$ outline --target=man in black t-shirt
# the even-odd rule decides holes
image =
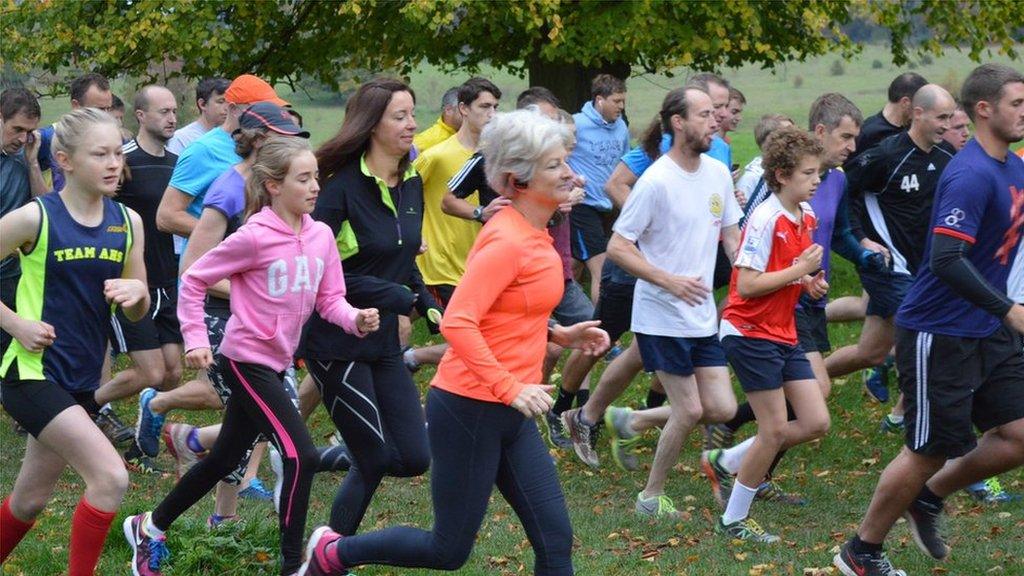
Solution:
[[[911,122],[913,107],[912,102],[916,92],[929,82],[918,73],[908,72],[899,75],[889,85],[887,95],[888,100],[883,109],[876,114],[865,119],[856,142],[856,149],[848,158],[844,166],[845,171],[853,165],[854,160],[886,138],[904,131]]]
[[[939,177],[955,152],[942,138],[949,128],[956,105],[951,95],[939,85],[926,85],[917,92],[913,100],[913,118],[909,130],[889,137],[862,155],[846,169],[856,235],[884,245],[891,255],[890,268],[881,272],[861,271],[860,277],[869,299],[864,326],[858,343],[838,350],[825,360],[830,377],[838,377],[859,369],[880,365],[885,359],[893,345],[894,331],[893,318],[922,263],[923,251],[929,231],[932,204]]]
[[[149,85],[139,90],[135,97],[134,112],[139,124],[139,134],[122,147],[126,169],[117,200],[138,213],[142,220],[145,240],[144,255],[151,301],[149,313],[137,322],[130,322],[119,309],[111,318],[111,341],[115,352],[129,354],[134,366],[119,372],[97,390],[96,399],[99,404],[134,395],[148,387],[165,390],[175,387],[181,376],[182,338],[176,314],[177,259],[174,252],[172,235],[159,231],[156,225],[157,210],[178,157],[164,148],[175,131],[177,106],[174,94],[163,86]],[[128,459],[142,455],[130,449]]]

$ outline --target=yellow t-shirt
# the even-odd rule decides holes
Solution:
[[[422,132],[414,136],[414,145],[418,153],[421,154],[430,148],[442,142],[455,134],[456,130],[443,122],[443,119],[439,117],[435,123]]]
[[[464,147],[453,135],[417,157],[413,165],[423,181],[425,207],[424,211],[422,235],[428,247],[427,251],[416,259],[424,281],[428,285],[457,285],[464,272],[466,260],[480,227],[479,223],[445,214],[441,208],[441,202],[448,189],[448,182],[463,166],[474,151]],[[473,204],[479,204],[478,193],[474,193],[465,199]]]

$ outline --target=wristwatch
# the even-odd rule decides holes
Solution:
[[[483,223],[483,207],[477,206],[473,212],[473,220],[478,222]]]

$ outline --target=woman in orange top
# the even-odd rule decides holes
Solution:
[[[560,260],[545,229],[557,206],[567,200],[574,187],[572,171],[565,162],[572,135],[567,127],[530,110],[520,110],[495,117],[484,130],[481,143],[489,185],[512,201],[483,227],[468,258],[466,271],[448,306],[441,329],[450,346],[440,364],[428,396],[427,416],[432,458],[432,491],[435,519],[432,532],[401,526],[344,538],[324,527],[315,530],[307,547],[310,557],[301,575],[343,574],[348,567],[375,564],[455,570],[467,561],[483,518],[495,484],[520,518],[535,552],[535,575],[572,575],[572,530],[556,471],[533,418],[551,409],[551,386],[539,385],[547,340],[591,354],[600,354],[609,346],[608,335],[593,322],[548,327],[548,318],[562,296],[563,284]]]

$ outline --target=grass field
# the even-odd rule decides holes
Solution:
[[[628,474],[615,469],[607,449],[602,446],[603,469],[593,472],[567,453],[555,453],[576,536],[575,565],[579,574],[724,576],[827,574],[834,548],[853,532],[868,502],[880,472],[901,446],[900,437],[880,435],[877,422],[889,408],[866,400],[858,375],[836,380],[830,404],[833,426],[826,439],[794,449],[779,468],[779,483],[808,497],[810,504],[798,509],[757,502],[752,512],[763,525],[783,536],[783,543],[769,548],[727,541],[711,532],[712,520],[719,511],[699,470],[700,435],[693,434],[669,483],[668,492],[687,513],[686,521],[672,525],[640,520],[632,514],[634,498],[645,482],[647,468]],[[753,154],[752,127],[760,115],[773,110],[790,114],[802,125],[809,104],[818,93],[832,89],[846,93],[870,115],[879,109],[894,68],[872,69],[873,59],[887,60],[880,49],[868,48],[860,59],[845,64],[844,76],[828,75],[834,56],[788,66],[776,75],[751,67],[727,72],[750,101],[740,132],[734,139],[736,161],[745,163]],[[1024,507],[1020,503],[1001,507],[978,506],[963,493],[949,498],[952,558],[937,566],[917,551],[903,523],[894,528],[888,547],[896,564],[914,575],[1024,574]],[[184,516],[168,534],[172,555],[167,575],[233,575],[276,574],[277,521],[269,505],[247,501],[242,502],[243,525],[209,533],[203,522],[214,506],[209,496]],[[46,513],[3,567],[2,574],[44,576],[60,573],[66,564],[69,518],[84,486],[70,471],[64,476]],[[460,573],[476,575],[511,575],[532,572],[532,552],[512,510],[496,495],[489,510],[472,557]],[[432,520],[428,477],[406,480],[386,479],[363,522],[364,531],[400,522],[427,528]],[[105,575],[128,574],[130,554],[118,527],[125,515],[149,509],[173,486],[174,476],[135,476],[107,545],[98,573]],[[646,76],[630,80],[628,109],[635,135],[655,113],[666,89],[680,83],[682,77]],[[434,104],[445,89],[463,78],[426,69],[411,77],[421,101],[420,124],[425,127],[434,121]],[[10,490],[22,456],[24,442],[12,433],[10,418],[0,416],[0,494]],[[342,116],[340,107],[319,105],[294,97],[317,143],[336,130]],[[307,532],[325,521],[341,474],[324,474],[314,481]],[[953,54],[917,70],[933,81],[959,83],[973,67],[966,58]],[[833,297],[860,292],[854,273],[840,260],[833,279]],[[859,324],[829,326],[832,342],[836,346],[854,342],[859,332]],[[324,443],[334,428],[320,409],[309,422],[315,438]],[[527,81],[504,74],[493,74],[509,102]],[[646,392],[647,377],[640,377],[621,402],[635,406]],[[170,419],[202,424],[217,420],[214,413],[180,413]],[[1019,470],[1003,477],[1004,485],[1016,492],[1024,492],[1024,476]],[[426,573],[385,568],[360,568],[358,575]],[[43,120],[53,121],[65,104],[46,101]],[[126,420],[135,421],[135,404],[127,400],[116,407]],[[648,466],[656,438],[650,434],[641,448],[643,463]],[[433,372],[428,367],[415,375],[424,390]],[[173,461],[163,454],[158,461],[169,470]],[[430,340],[423,331],[417,331],[417,343]],[[261,474],[267,482],[272,478],[265,464]]]

